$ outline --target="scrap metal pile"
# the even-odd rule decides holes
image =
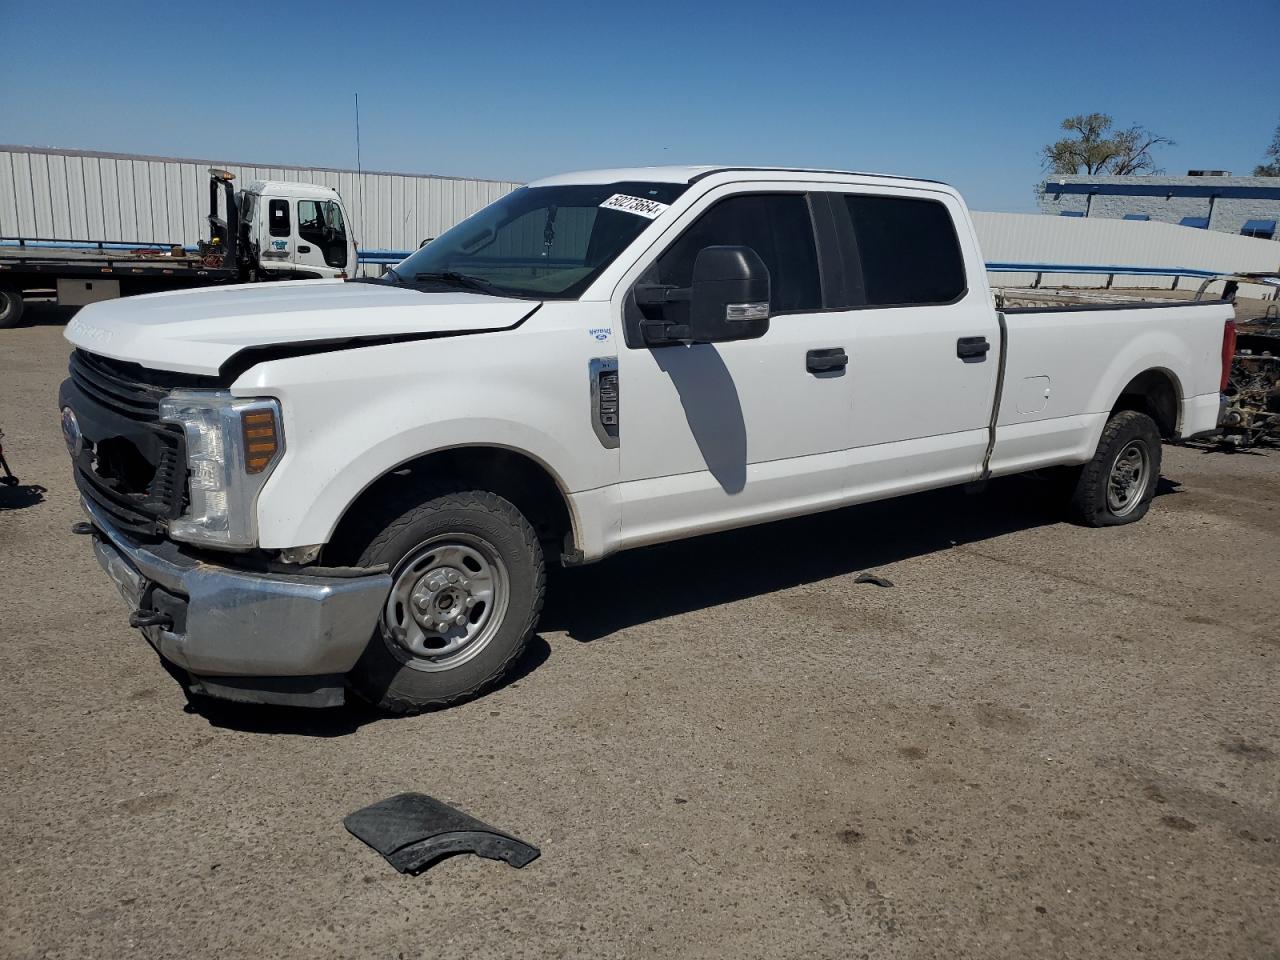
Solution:
[[[1227,392],[1229,403],[1223,424],[1223,442],[1241,448],[1262,444],[1280,444],[1280,317],[1275,304],[1270,304],[1264,317],[1239,324],[1236,347]]]

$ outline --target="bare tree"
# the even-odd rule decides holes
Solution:
[[[1254,168],[1253,175],[1267,177],[1280,177],[1280,124],[1275,131],[1270,145],[1264,153],[1268,160]]]
[[[1155,134],[1139,125],[1134,125],[1126,130],[1118,132],[1113,139],[1117,146],[1118,151],[1108,172],[1114,175],[1131,175],[1158,174],[1163,172],[1156,164],[1151,152],[1155,147],[1175,145],[1171,139]]]
[[[1093,175],[1133,175],[1159,173],[1151,152],[1157,147],[1174,145],[1171,139],[1153,133],[1138,124],[1112,133],[1113,118],[1107,114],[1093,113],[1070,117],[1061,122],[1062,129],[1073,134],[1043,148],[1041,155],[1047,169],[1055,173],[1083,173]]]

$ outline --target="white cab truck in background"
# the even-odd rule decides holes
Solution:
[[[540,616],[547,563],[584,564],[633,547],[1023,471],[1050,470],[1062,483],[1046,484],[1083,523],[1100,527],[1141,519],[1156,493],[1163,440],[1214,433],[1234,327],[1228,302],[996,310],[968,212],[958,192],[940,183],[845,172],[671,166],[553,176],[515,191],[451,229],[375,281],[269,284],[161,294],[89,306],[66,330],[74,349],[59,405],[88,522],[79,525],[129,605],[131,621],[199,694],[253,702],[334,705],[349,691],[388,711],[407,712],[454,703],[494,683],[521,653]]]
[[[276,280],[342,278],[356,273],[357,251],[348,216],[340,196],[332,188],[310,183],[254,180],[236,192],[230,172],[210,168],[208,235],[193,251],[179,244],[103,241],[77,242],[36,238],[0,237],[0,328],[19,325],[27,297],[51,299],[63,306],[77,306],[130,295],[231,283]]]

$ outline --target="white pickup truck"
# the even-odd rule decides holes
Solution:
[[[1057,467],[1076,518],[1100,527],[1143,517],[1156,491],[1163,440],[1214,433],[1235,330],[1229,302],[996,310],[970,217],[957,191],[937,182],[818,170],[670,167],[609,170],[552,177],[513,192],[426,245],[378,281],[312,281],[166,293],[90,305],[70,325],[71,375],[61,389],[62,422],[95,551],[132,610],[130,619],[197,694],[254,702],[336,705],[348,690],[390,712],[449,705],[492,685],[521,653],[540,616],[546,563],[587,563],[633,547],[1006,474]]]

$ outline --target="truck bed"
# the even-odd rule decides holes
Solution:
[[[146,277],[185,276],[218,279],[232,276],[233,270],[207,264],[201,256],[178,245],[109,246],[105,243],[61,246],[46,241],[11,241],[7,239],[0,240],[0,278],[5,275],[48,276],[51,283],[59,277]]]
[[[1230,302],[1165,299],[1159,301],[1004,307],[1001,311],[1006,365],[997,406],[995,446],[990,466],[992,475],[1014,473],[1052,463],[1084,463],[1092,454],[1117,397],[1135,378],[1157,376],[1167,379],[1167,415],[1161,429],[1170,437],[1194,435],[1213,428],[1217,420],[1224,325],[1235,316]]]

